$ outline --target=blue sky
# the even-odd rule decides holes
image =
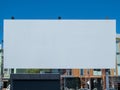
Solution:
[[[106,17],[110,19],[116,19],[117,23],[117,33],[120,33],[120,0],[0,0],[0,43],[3,38],[3,20],[6,19],[11,19],[12,15],[13,17],[14,15],[15,19],[57,19],[58,16],[61,16],[63,20],[64,19],[106,19]]]

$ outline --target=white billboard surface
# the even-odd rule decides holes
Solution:
[[[115,67],[116,45],[116,21],[114,20],[4,20],[4,67],[7,68],[113,68]]]

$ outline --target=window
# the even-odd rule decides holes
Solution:
[[[94,69],[93,74],[94,75],[102,75],[101,69]]]
[[[120,47],[118,41],[116,44],[116,52],[119,53],[120,51]]]
[[[57,69],[52,69],[52,73],[59,73],[59,70]]]
[[[120,64],[118,64],[118,75],[120,75]]]
[[[80,74],[81,76],[84,75],[84,69],[80,69]]]
[[[106,73],[107,71],[110,76],[110,69],[106,69]]]
[[[120,55],[117,55],[117,64],[120,64]]]

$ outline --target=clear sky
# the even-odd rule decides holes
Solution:
[[[12,15],[13,17],[14,15],[15,19],[57,19],[59,15],[60,17],[61,15],[62,19],[105,19],[107,18],[112,19],[116,19],[117,23],[117,33],[120,33],[120,0],[0,0],[0,42],[2,41],[3,37],[3,20],[6,19],[11,19]]]

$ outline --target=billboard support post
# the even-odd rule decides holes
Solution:
[[[107,70],[106,73],[106,90],[109,90],[109,75]]]

